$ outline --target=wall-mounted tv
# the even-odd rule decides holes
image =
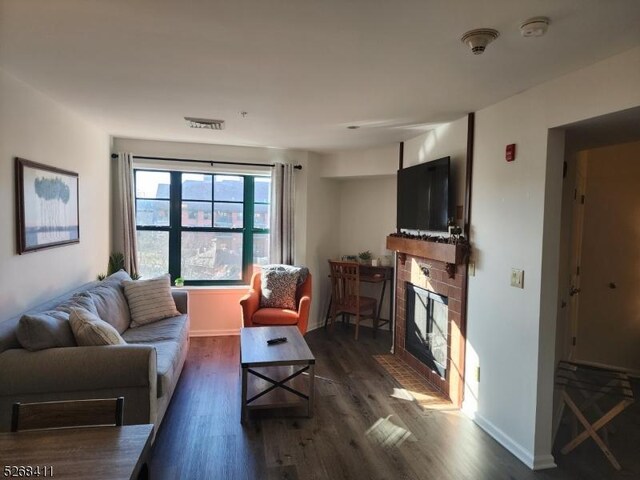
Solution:
[[[397,227],[401,229],[443,232],[448,231],[448,220],[450,216],[450,191],[449,187],[450,157],[446,157],[398,170],[397,181]]]

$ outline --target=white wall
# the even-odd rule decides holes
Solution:
[[[640,141],[585,151],[587,166],[582,253],[580,261],[580,285],[576,359],[640,371],[640,294],[640,196],[638,189],[640,182]],[[615,289],[608,288],[611,281],[617,285]]]
[[[328,259],[337,257],[340,253],[339,240],[340,186],[339,181],[320,177],[323,165],[319,155],[310,153],[308,165],[307,204],[306,214],[307,222],[306,263],[314,275],[313,282],[313,298],[309,324],[310,329],[316,328],[323,325],[330,295],[329,272]]]
[[[345,149],[321,155],[322,163],[321,176],[331,178],[345,178],[362,177],[386,175],[395,175],[398,169],[399,149],[399,144],[393,144],[364,149]]]
[[[106,270],[110,239],[109,138],[106,133],[85,122],[75,114],[29,86],[0,70],[0,226],[0,269],[3,273],[0,277],[0,321],[94,279],[97,274]],[[79,173],[80,243],[21,255],[16,254],[14,167],[15,156]]]
[[[558,293],[558,261],[562,191],[562,161],[564,157],[562,132],[549,134],[549,129],[584,119],[640,105],[640,47],[524,92],[476,113],[471,238],[476,258],[476,276],[469,279],[467,373],[481,367],[481,383],[467,374],[464,408],[475,416],[476,421],[528,465],[537,468],[552,466],[551,445],[551,408],[553,392],[554,348]],[[524,290],[509,287],[510,267],[525,269]],[[505,144],[517,143],[517,159],[512,164],[504,161]]]
[[[358,253],[367,250],[371,251],[375,257],[391,254],[386,248],[386,236],[396,231],[396,177],[385,176],[362,179],[339,181],[340,198],[339,221],[339,243],[341,255]]]

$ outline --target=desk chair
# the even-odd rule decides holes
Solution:
[[[359,326],[361,318],[370,318],[373,320],[374,336],[378,326],[378,318],[377,299],[360,295],[360,264],[349,262],[339,262],[329,260],[331,272],[332,295],[331,298],[331,329],[333,330],[335,323],[336,315],[341,314],[355,315],[355,340],[358,340],[359,330]]]
[[[11,431],[15,432],[27,430],[98,426],[123,426],[123,415],[124,397],[117,398],[30,403],[13,403]]]

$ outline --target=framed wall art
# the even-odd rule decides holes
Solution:
[[[17,254],[20,254],[79,242],[79,193],[78,174],[20,158],[15,158]]]

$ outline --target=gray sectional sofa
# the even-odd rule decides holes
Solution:
[[[109,323],[119,331],[127,344],[108,346],[69,346],[31,351],[22,348],[17,335],[17,330],[21,316],[0,322],[0,431],[9,431],[11,422],[11,408],[13,403],[95,398],[124,397],[124,424],[154,423],[157,430],[167,409],[186,359],[189,342],[189,319],[187,309],[187,291],[172,291],[179,315],[135,328],[128,328],[130,319],[126,301],[120,282],[130,277],[123,270],[100,282],[92,282],[64,296],[57,298],[26,313],[33,314],[72,305],[84,296],[91,296],[94,300],[101,318]]]

